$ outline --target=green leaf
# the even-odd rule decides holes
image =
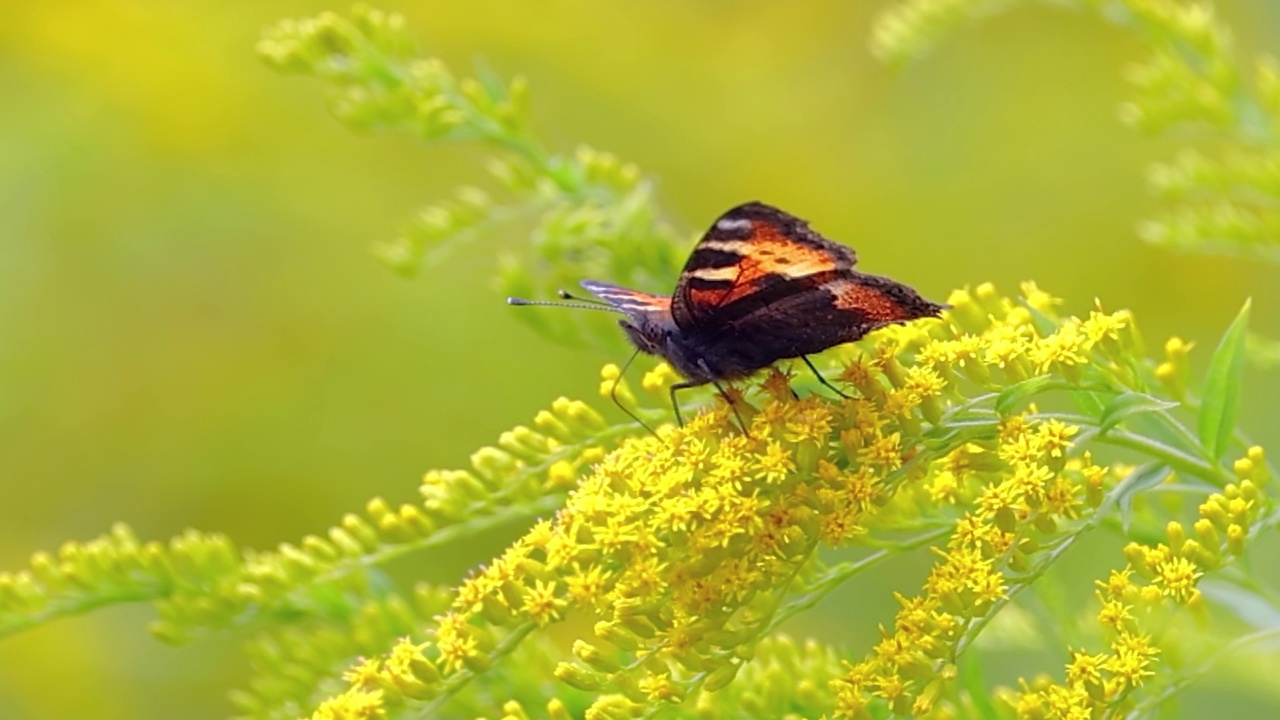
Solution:
[[[1239,411],[1245,356],[1245,346],[1251,301],[1247,301],[1224,334],[1211,360],[1206,380],[1198,426],[1199,436],[1210,460],[1217,462],[1224,454],[1232,436]]]
[[[1000,392],[995,402],[995,409],[999,415],[1003,417],[1030,398],[1060,384],[1059,379],[1051,375],[1043,375],[1023,380],[1011,385]]]
[[[1135,414],[1164,411],[1178,406],[1177,402],[1162,399],[1138,392],[1126,392],[1115,397],[1103,408],[1098,420],[1100,432],[1104,433],[1117,425],[1126,418]]]
[[[1245,587],[1216,580],[1206,580],[1198,585],[1206,597],[1215,604],[1226,608],[1252,627],[1259,630],[1268,630],[1280,627],[1280,609],[1269,599],[1263,595]]]
[[[1132,514],[1132,507],[1134,499],[1138,493],[1156,486],[1163,482],[1171,472],[1168,466],[1162,463],[1149,463],[1137,468],[1122,480],[1120,485],[1108,501],[1107,506],[1114,502],[1118,507],[1124,533],[1128,533]],[[1108,508],[1104,507],[1099,509],[1099,514],[1104,513]]]
[[[1102,416],[1105,411],[1105,406],[1102,395],[1100,393],[1082,389],[1069,391],[1068,395],[1078,410],[1083,414],[1093,416]]]

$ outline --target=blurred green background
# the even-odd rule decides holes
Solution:
[[[122,519],[146,538],[165,538],[189,526],[226,532],[244,546],[265,547],[322,529],[375,494],[409,500],[425,468],[461,466],[472,451],[561,394],[592,397],[604,355],[552,346],[516,321],[489,281],[497,251],[523,242],[521,236],[490,237],[410,282],[375,263],[368,244],[391,236],[405,217],[459,183],[483,181],[474,149],[424,147],[407,137],[358,138],[327,117],[317,85],[274,75],[253,54],[259,30],[279,18],[346,8],[323,2],[49,2],[0,5],[0,568],[22,567],[32,551],[95,535]],[[1178,146],[1137,136],[1117,122],[1115,108],[1127,95],[1120,69],[1144,52],[1133,38],[1080,15],[1033,8],[962,35],[920,66],[893,74],[867,55],[865,38],[879,3],[473,1],[468,3],[386,2],[381,7],[403,11],[426,49],[464,73],[481,57],[503,74],[525,73],[533,86],[537,127],[557,151],[585,142],[635,161],[661,179],[660,199],[687,231],[695,231],[735,202],[761,198],[810,219],[819,230],[858,249],[865,269],[892,275],[941,300],[951,288],[992,279],[1007,291],[1032,278],[1085,313],[1099,296],[1109,308],[1132,307],[1152,341],[1175,332],[1198,342],[1200,364],[1246,296],[1255,297],[1255,329],[1280,338],[1280,268],[1237,260],[1177,256],[1139,244],[1133,225],[1157,206],[1144,192],[1143,169]],[[233,637],[175,651],[145,636],[149,608],[127,606],[61,622],[0,643],[0,718],[217,718],[229,713],[222,693],[245,679]],[[1222,2],[1244,50],[1280,49],[1280,5],[1269,0]],[[1258,440],[1280,448],[1280,429],[1265,405],[1280,396],[1280,373],[1251,371],[1243,423]],[[423,559],[412,574],[452,582],[490,549],[466,547]],[[853,590],[807,618],[798,630],[846,618]],[[1211,687],[1199,691],[1204,706],[1238,694]],[[887,620],[893,603],[886,597],[873,610]]]

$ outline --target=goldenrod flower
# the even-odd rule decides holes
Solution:
[[[272,581],[284,592],[343,559],[399,548],[494,504],[555,501],[518,541],[474,573],[432,612],[425,643],[402,637],[346,671],[347,689],[316,708],[317,718],[373,716],[458,691],[472,677],[495,672],[528,634],[572,616],[585,619],[571,659],[551,661],[555,677],[596,696],[588,715],[607,718],[688,697],[702,706],[713,689],[732,687],[753,647],[788,613],[819,598],[861,569],[857,563],[829,566],[818,553],[821,548],[866,544],[872,561],[907,547],[932,547],[935,562],[920,590],[899,595],[900,609],[873,650],[808,689],[818,716],[859,717],[890,712],[944,717],[954,709],[956,657],[966,653],[997,610],[1044,573],[1058,552],[1099,520],[1098,511],[1115,506],[1116,481],[1136,470],[1097,461],[1100,418],[1045,412],[1034,406],[1038,387],[1082,393],[1091,403],[1136,392],[1133,358],[1120,369],[1112,355],[1134,343],[1132,322],[1124,314],[1060,321],[983,288],[959,295],[946,323],[893,332],[883,347],[838,350],[856,398],[792,397],[782,372],[769,374],[762,388],[739,388],[738,405],[749,432],[740,432],[728,407],[718,402],[680,427],[661,425],[656,436],[608,428],[583,405],[565,400],[472,457],[472,470],[429,472],[422,481],[423,505],[396,507],[377,498],[330,534],[244,564],[259,598]],[[1167,543],[1129,545],[1097,592],[1098,649],[1073,649],[1060,685],[1048,679],[1001,696],[1029,717],[1073,717],[1110,708],[1156,672],[1157,648],[1144,632],[1149,612],[1166,603],[1202,606],[1197,581],[1241,551],[1269,502],[1260,487],[1269,479],[1261,451],[1250,450],[1202,504],[1195,525],[1166,524]],[[647,378],[642,398],[620,384],[618,396],[648,418],[662,412],[670,377],[661,369]],[[63,561],[88,578],[106,572],[83,549],[69,549]],[[219,567],[240,568],[218,543],[201,539],[190,544]],[[32,579],[0,577],[0,597],[31,598]],[[37,557],[32,571],[58,581],[54,560]],[[123,535],[116,543],[125,555],[136,544]],[[1199,469],[1179,456],[1180,473]],[[611,388],[617,367],[602,373]]]
[[[383,692],[379,690],[367,690],[356,686],[338,695],[324,700],[317,708],[312,716],[314,720],[377,720],[386,717],[383,702]]]

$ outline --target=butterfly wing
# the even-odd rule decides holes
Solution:
[[[705,334],[706,342],[703,350],[725,374],[747,373],[767,366],[779,360],[817,353],[834,346],[858,340],[868,333],[887,325],[938,315],[944,307],[923,298],[912,288],[887,278],[850,271],[843,271],[833,277],[806,288],[781,286],[789,292],[776,294],[768,303],[727,321],[718,331]]]
[[[827,240],[809,228],[806,222],[781,210],[762,203],[752,202],[733,208],[717,219],[695,247],[681,274],[673,299],[672,311],[677,325],[685,330],[719,327],[788,293],[786,286],[811,287],[851,269],[856,262],[856,255],[850,248]]]
[[[672,304],[672,298],[640,292],[616,285],[592,280],[582,280],[580,285],[614,308],[634,317],[642,317],[656,314],[661,315],[669,312]]]
[[[854,271],[856,256],[851,249],[823,238],[798,218],[762,203],[750,203],[734,208],[717,220],[693,251],[674,294],[672,311],[676,324],[688,335],[700,339],[701,351],[725,374],[747,373],[782,359],[819,352],[835,345],[850,342],[884,325],[937,315],[944,307],[923,299],[914,289],[890,279]]]

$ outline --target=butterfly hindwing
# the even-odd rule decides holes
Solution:
[[[770,365],[779,360],[817,353],[834,346],[858,340],[868,333],[887,325],[937,315],[943,307],[921,297],[910,288],[887,278],[845,270],[812,287],[780,294],[742,316],[730,320],[723,327],[696,335],[697,353],[707,358],[716,371],[728,375],[745,374]]]
[[[763,203],[753,202],[735,207],[717,219],[696,246],[682,272],[673,298],[672,311],[676,324],[685,329],[720,326],[791,293],[817,286],[850,270],[856,262],[856,255],[851,249],[828,240],[811,230],[803,220]]]

